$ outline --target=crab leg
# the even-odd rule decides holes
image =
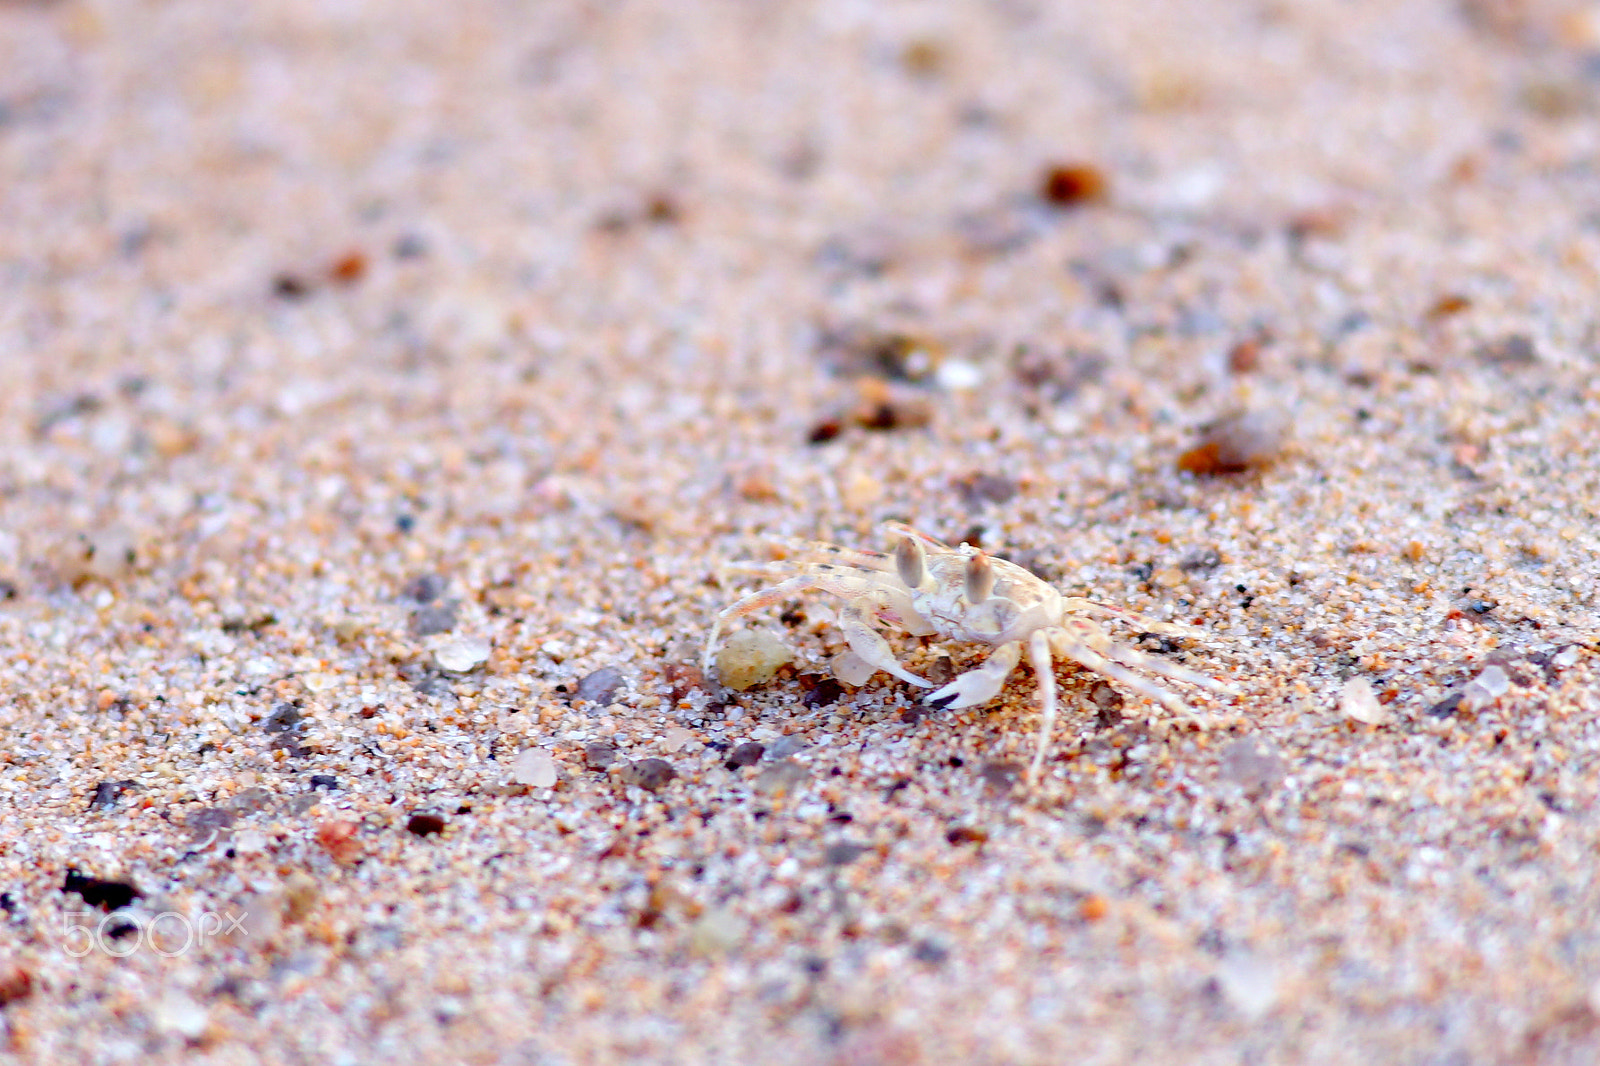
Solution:
[[[1027,773],[1027,780],[1030,785],[1037,780],[1051,743],[1058,710],[1057,692],[1054,671],[1054,658],[1048,631],[1039,629],[1030,638],[1030,661],[1035,673],[1038,699],[1041,706],[1041,719],[1039,736],[1035,754]]]
[[[839,613],[839,626],[853,652],[868,664],[897,678],[920,687],[931,687],[932,683],[909,672],[901,666],[885,638],[870,625],[868,612],[859,600],[848,603]]]
[[[1090,670],[1115,681],[1157,702],[1179,717],[1201,722],[1205,719],[1170,692],[1141,677],[1131,670],[1083,643],[1067,630],[1056,629],[1056,638],[1052,643],[1054,650]]]
[[[781,602],[792,595],[815,586],[817,582],[812,574],[801,574],[764,589],[748,594],[719,612],[710,628],[703,652],[702,671],[709,678],[712,668],[715,648],[723,627],[728,620],[746,615]]]

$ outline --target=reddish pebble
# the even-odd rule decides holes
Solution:
[[[364,849],[361,843],[356,837],[360,826],[354,821],[325,821],[316,828],[315,835],[317,842],[330,856],[336,862],[342,865],[352,865],[362,858]]]

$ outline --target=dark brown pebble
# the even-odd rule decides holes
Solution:
[[[1227,363],[1229,372],[1236,375],[1250,373],[1259,369],[1263,345],[1261,340],[1256,338],[1248,338],[1233,345],[1228,352]]]
[[[700,667],[684,663],[669,662],[663,667],[662,678],[670,687],[671,697],[674,702],[683,698],[691,692],[705,687],[705,679]]]
[[[97,786],[90,802],[90,809],[109,809],[115,806],[123,793],[134,785],[134,781],[126,780],[108,781],[101,781]]]
[[[813,445],[825,443],[833,440],[839,436],[843,428],[840,420],[836,418],[830,418],[817,423],[808,434],[807,441]]]
[[[312,774],[310,780],[311,790],[323,789],[327,791],[336,791],[339,787],[337,778],[333,775],[321,774]]]
[[[409,817],[406,827],[410,833],[420,837],[425,837],[442,833],[446,824],[445,818],[437,813],[427,812],[418,812]]]
[[[676,199],[664,192],[658,192],[649,196],[645,202],[642,214],[645,221],[657,225],[669,225],[681,222],[684,216],[684,209]]]
[[[841,685],[836,679],[829,677],[823,677],[812,686],[803,698],[804,705],[809,708],[816,708],[830,706],[837,703],[843,695],[843,689]]]
[[[1106,199],[1109,192],[1109,183],[1103,171],[1093,165],[1082,163],[1055,164],[1047,169],[1041,182],[1040,195],[1043,200],[1053,206],[1063,208],[1076,207]]]
[[[731,752],[725,763],[726,769],[735,770],[759,763],[765,754],[765,746],[757,742],[745,742],[736,746]]]
[[[1097,727],[1102,730],[1114,728],[1123,722],[1122,708],[1124,703],[1124,697],[1115,687],[1108,683],[1101,681],[1095,683],[1090,692],[1090,699],[1097,707],[1096,722]]]
[[[131,882],[108,880],[84,875],[75,869],[68,869],[62,888],[62,892],[78,894],[87,905],[97,907],[109,912],[126,906],[136,899],[144,896]]]
[[[623,773],[625,782],[652,791],[657,791],[665,787],[678,776],[673,766],[665,760],[657,758],[648,758],[630,763]]]
[[[947,831],[946,840],[952,845],[979,844],[986,842],[989,836],[987,831],[978,827],[960,826]]]

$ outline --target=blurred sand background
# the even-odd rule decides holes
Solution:
[[[13,1061],[82,1062],[1591,1063],[1600,1055],[1600,729],[1596,691],[1600,7],[1560,2],[747,3],[8,1],[0,11],[0,1038]],[[715,612],[760,581],[727,563],[791,559],[795,538],[880,547],[886,518],[1022,561],[1063,589],[1197,628],[1194,639],[1117,638],[1238,687],[1209,733],[1177,728],[1150,702],[1063,664],[1063,713],[1041,783],[1018,782],[1039,719],[1026,667],[991,707],[924,714],[916,690],[881,674],[857,689],[830,678],[838,602],[805,597],[750,618],[796,656],[771,682],[733,694],[698,675],[698,647]],[[900,639],[909,668],[943,678],[981,659],[972,645]]]

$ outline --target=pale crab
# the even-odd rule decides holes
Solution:
[[[1067,597],[1025,568],[964,543],[955,548],[901,523],[886,523],[885,530],[896,542],[890,554],[821,543],[814,548],[830,561],[804,563],[798,573],[774,585],[745,596],[721,611],[712,625],[704,652],[703,669],[710,677],[718,639],[726,622],[774,605],[804,590],[817,589],[846,599],[837,620],[850,649],[865,665],[922,688],[934,685],[903,668],[875,621],[916,636],[930,635],[993,646],[987,662],[925,696],[925,703],[946,710],[976,706],[996,698],[1026,649],[1036,677],[1042,716],[1037,747],[1026,777],[1035,781],[1046,757],[1057,716],[1056,660],[1068,659],[1157,702],[1171,712],[1203,729],[1210,722],[1171,692],[1134,672],[1141,671],[1217,693],[1231,693],[1228,685],[1114,641],[1091,616],[1121,620],[1155,634],[1187,632],[1186,627],[1155,621],[1080,597]]]

